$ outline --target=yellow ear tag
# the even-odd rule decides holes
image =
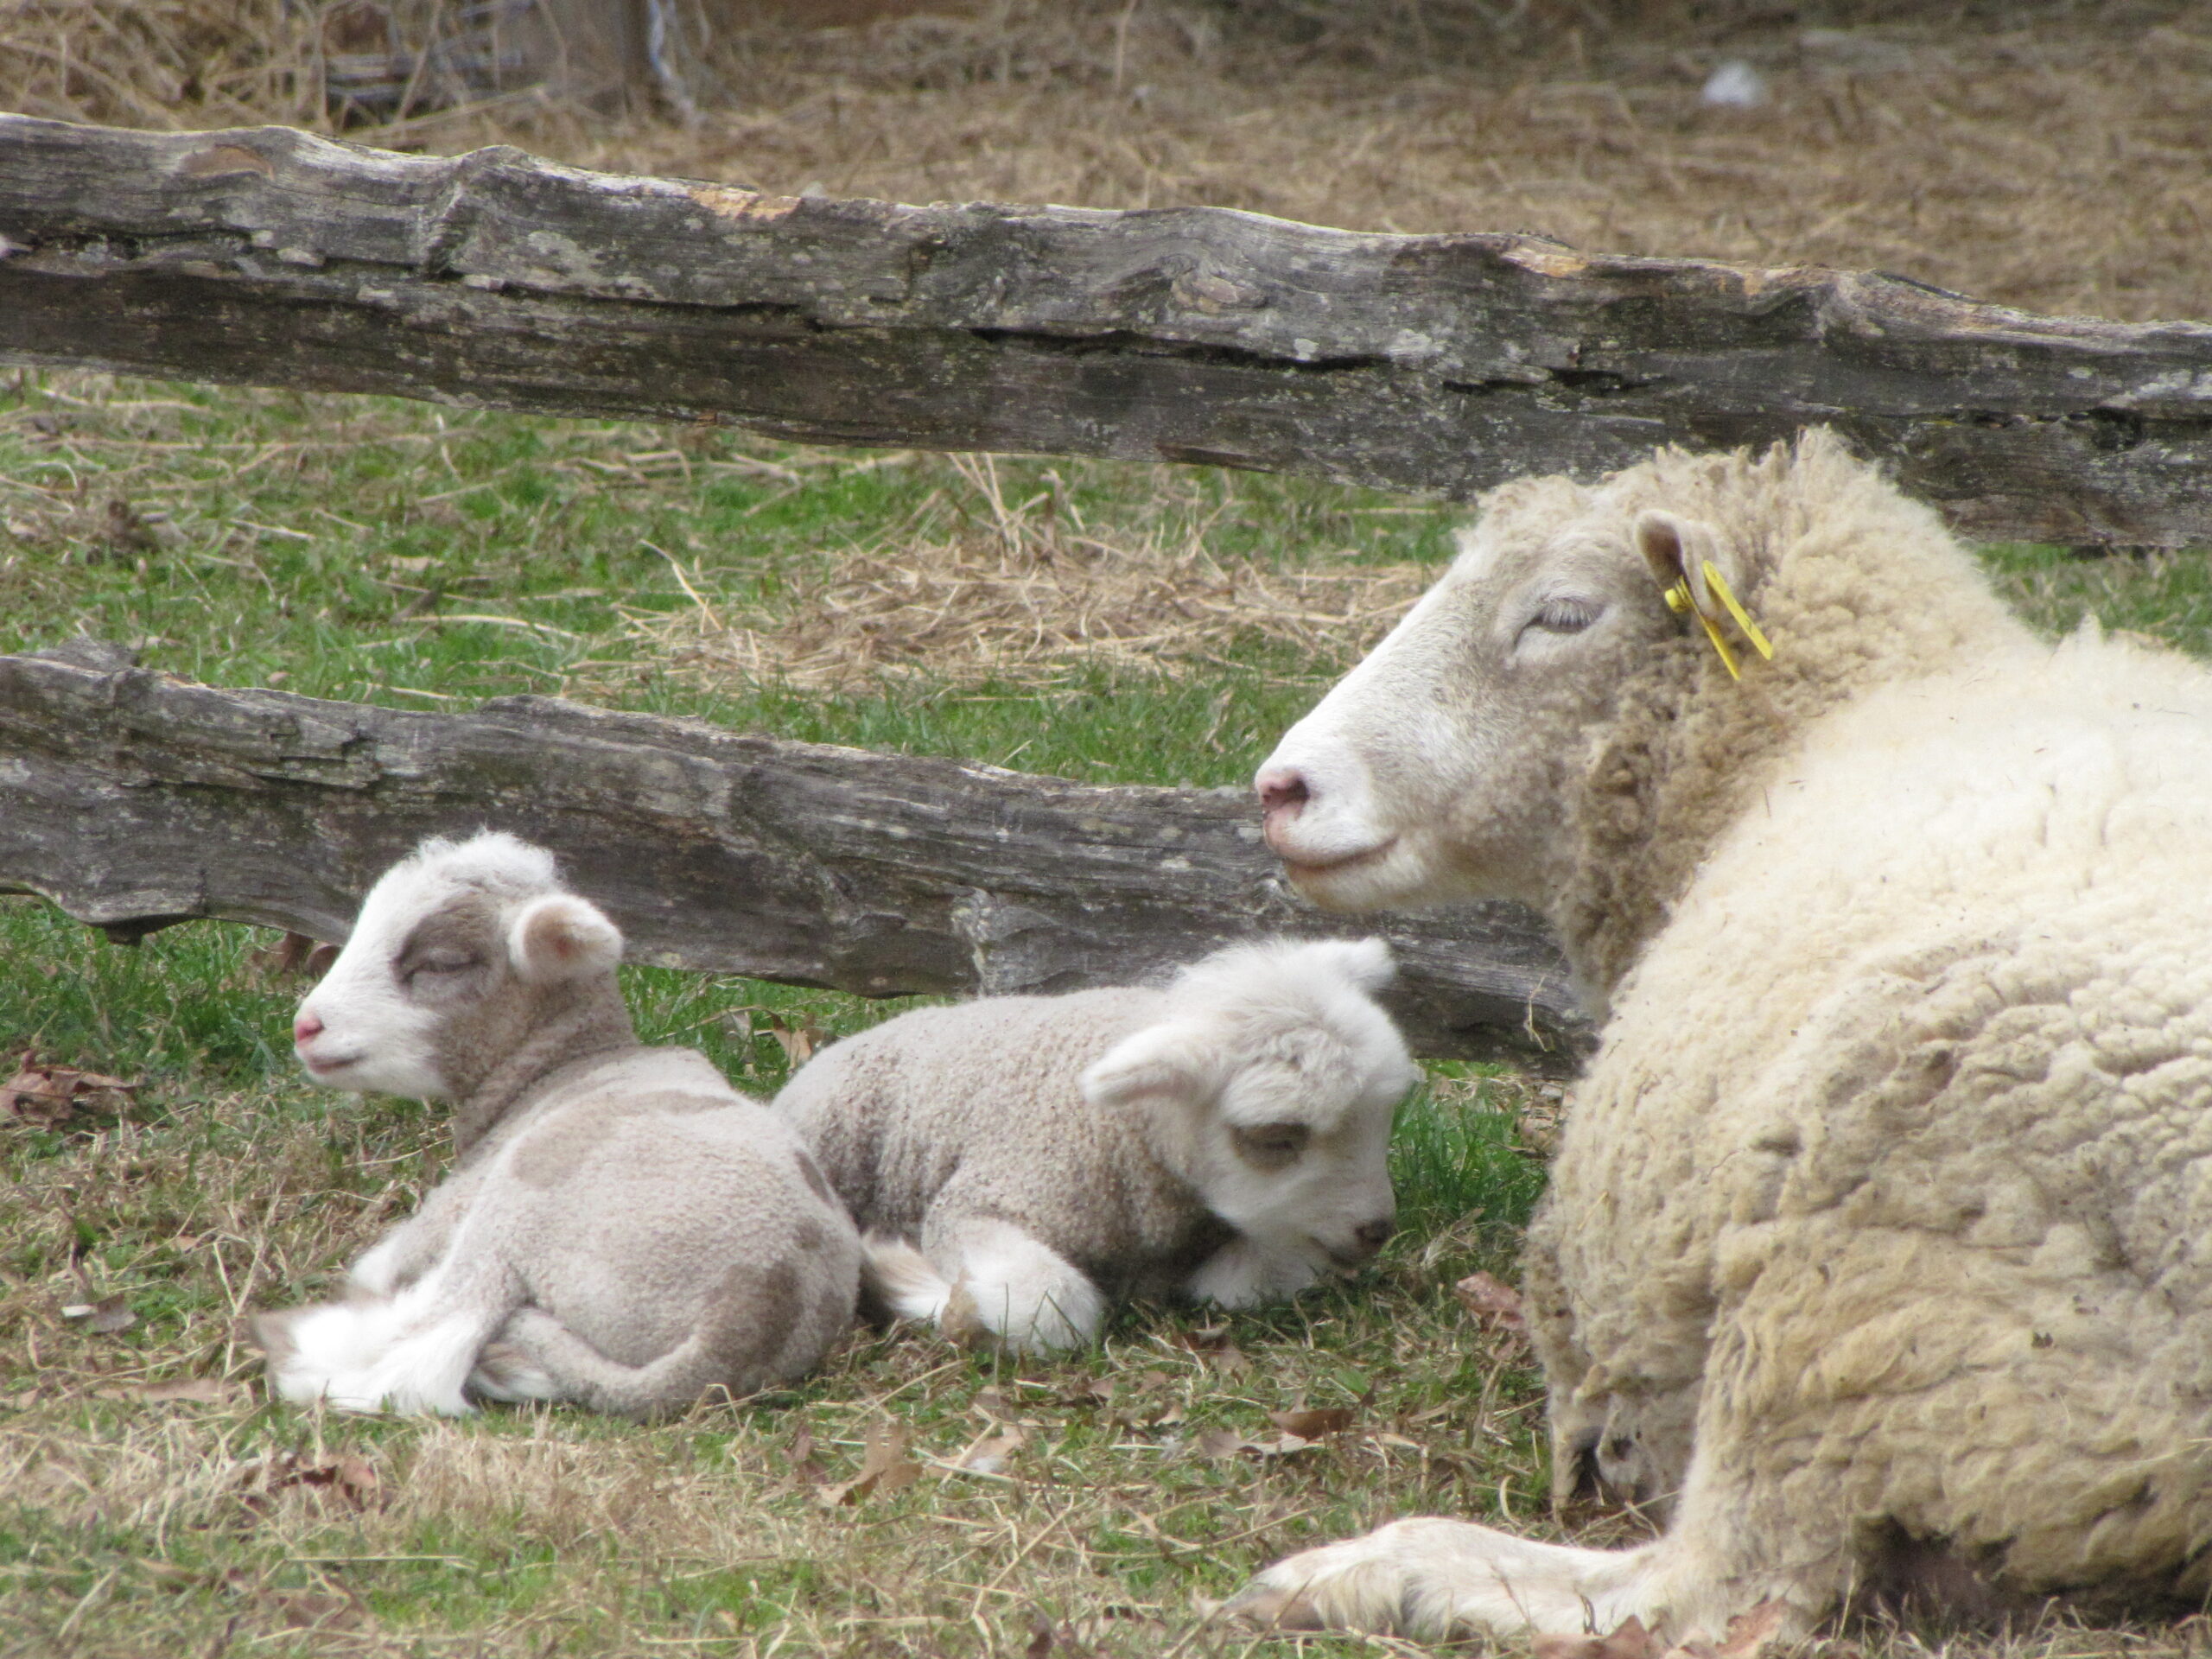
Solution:
[[[1689,612],[1696,616],[1731,677],[1740,681],[1741,672],[1734,655],[1716,623],[1694,607],[1687,577],[1665,591],[1663,597],[1669,608],[1675,613]],[[1712,561],[1702,561],[1705,579],[1742,631],[1764,659],[1772,660],[1773,652],[1770,643],[1740,605]]]
[[[1745,637],[1765,660],[1771,660],[1774,655],[1770,644],[1732,594],[1719,570],[1709,560],[1703,563],[1704,573],[1710,587],[1719,596]]]

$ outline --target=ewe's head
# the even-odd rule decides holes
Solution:
[[[1625,682],[1664,656],[1688,675],[1727,677],[1697,618],[1709,614],[1740,660],[1752,654],[1705,573],[1709,561],[1739,600],[1755,595],[1763,557],[1751,514],[1713,510],[1747,474],[1739,459],[1673,456],[1592,489],[1558,478],[1524,481],[1492,493],[1452,568],[1385,639],[1285,736],[1255,777],[1269,841],[1300,891],[1319,905],[1345,910],[1493,896],[1545,904],[1564,875],[1571,790],[1598,728]],[[1686,582],[1692,610],[1670,609],[1666,593]]]
[[[613,995],[613,972],[623,949],[620,932],[598,908],[562,888],[551,854],[506,834],[487,832],[460,843],[432,838],[384,875],[369,893],[346,944],[297,1011],[295,1050],[315,1078],[338,1089],[433,1098],[464,1096],[532,1032],[582,999]]]
[[[1166,1116],[1173,1140],[1188,1148],[1185,1173],[1215,1213],[1257,1241],[1344,1268],[1369,1258],[1391,1234],[1395,1211],[1386,1159],[1394,1109],[1419,1075],[1395,1026],[1372,999],[1393,976],[1390,955],[1382,940],[1233,946],[1183,970],[1170,988],[1170,1016],[1125,1039],[1084,1074],[1084,1096],[1096,1104],[1142,1101]]]

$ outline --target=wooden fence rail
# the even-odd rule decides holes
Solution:
[[[0,655],[0,892],[33,892],[123,939],[191,917],[242,919],[339,940],[373,876],[423,835],[505,828],[554,848],[581,888],[610,908],[643,960],[865,993],[1049,991],[1125,981],[1253,933],[1388,934],[1404,969],[1391,1002],[1419,1052],[1565,1063],[1586,1036],[1557,955],[1535,918],[1510,906],[1485,906],[1389,918],[1327,918],[1283,890],[1246,791],[1091,786],[969,764],[790,742],[535,697],[499,699],[468,715],[435,715],[194,684],[147,671]]]
[[[0,361],[407,396],[553,413],[712,420],[807,441],[1208,461],[1462,496],[1526,471],[1597,472],[1632,461],[1664,440],[1709,446],[1761,442],[1829,422],[1974,535],[2165,545],[2212,540],[2212,327],[2031,316],[1875,273],[1587,256],[1526,235],[1360,235],[1211,208],[1128,212],[770,197],[719,184],[588,174],[499,147],[448,160],[393,155],[273,128],[194,135],[126,131],[0,116]]]

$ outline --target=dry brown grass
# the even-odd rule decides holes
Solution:
[[[871,545],[827,553],[813,573],[780,582],[772,598],[737,610],[700,592],[698,573],[674,572],[695,602],[689,612],[636,612],[630,623],[674,673],[696,681],[848,692],[901,678],[957,690],[990,684],[1010,690],[1044,690],[1066,683],[1077,668],[1181,677],[1276,647],[1292,653],[1305,674],[1337,674],[1357,661],[1434,576],[1433,568],[1410,563],[1367,567],[1332,562],[1287,569],[1280,559],[1217,556],[1205,545],[1213,515],[1183,516],[1173,529],[1103,539],[1089,533],[1052,471],[1043,489],[1014,500],[993,457],[950,456],[939,462],[948,475],[904,524],[891,525]],[[942,534],[947,518],[965,529]]]
[[[448,151],[503,139],[587,165],[911,200],[986,198],[1130,207],[1212,203],[1362,229],[1532,229],[1595,251],[1884,268],[2029,308],[2136,318],[2207,315],[2212,198],[2212,9],[2199,0],[1988,8],[1977,14],[1902,6],[1745,8],[1650,8],[1666,26],[1630,22],[1637,7],[1554,9],[1552,28],[1486,38],[1465,7],[1375,5],[1358,30],[1344,3],[1228,6],[1192,0],[992,0],[960,9],[812,31],[727,12],[708,67],[722,92],[693,125],[546,108],[526,94],[357,136]],[[201,0],[36,1],[0,16],[0,103],[32,111],[158,125],[315,118],[305,8]],[[1701,108],[1701,79],[1723,56],[1747,57],[1770,77],[1775,102],[1752,112]]]

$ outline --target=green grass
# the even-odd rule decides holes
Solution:
[[[1541,1483],[1535,1385],[1516,1352],[1461,1336],[1452,1279],[1480,1266],[1503,1272],[1541,1174],[1513,1128],[1527,1086],[1495,1069],[1444,1066],[1404,1109],[1395,1156],[1408,1230],[1365,1280],[1186,1340],[1205,1319],[1185,1309],[1129,1309],[1096,1353],[1015,1367],[919,1338],[861,1338],[800,1389],[645,1430],[568,1413],[500,1412],[461,1426],[325,1418],[261,1404],[235,1323],[245,1308],[302,1299],[437,1179],[446,1158],[441,1114],[416,1103],[327,1096],[294,1075],[286,1029],[302,986],[255,956],[273,935],[196,923],[120,948],[30,899],[0,899],[0,1029],[6,1048],[140,1081],[128,1110],[54,1129],[0,1128],[0,1650],[588,1653],[697,1647],[983,1652],[1030,1647],[1041,1618],[1108,1651],[1219,1646],[1190,1611],[1284,1548],[1371,1523],[1388,1506],[1535,1510]],[[958,470],[938,457],[828,457],[734,440],[353,401],[51,378],[0,395],[0,650],[36,649],[82,632],[131,644],[149,665],[202,680],[423,708],[537,690],[817,740],[969,757],[1103,780],[1236,783],[1334,671],[1262,643],[1198,671],[1116,672],[1071,661],[1050,685],[896,679],[830,695],[672,669],[655,631],[695,607],[672,565],[725,618],[764,617],[849,553],[957,535],[985,508]],[[1058,518],[1115,544],[1204,543],[1217,557],[1387,565],[1445,556],[1450,515],[1362,493],[1228,474],[1001,461],[1007,500],[1051,496]],[[648,1038],[697,1045],[746,1086],[772,1090],[787,1073],[774,1023],[842,1035],[904,1007],[718,976],[629,968],[625,986]],[[827,1479],[849,1476],[868,1425],[889,1416],[938,1459],[1009,1415],[1028,1435],[1002,1480],[942,1472],[852,1509],[826,1510],[787,1452],[803,1423]],[[1357,1402],[1359,1432],[1313,1452],[1211,1459],[1188,1448],[1209,1427],[1269,1440],[1268,1409]],[[366,1502],[282,1474],[352,1456],[380,1477]],[[60,1309],[120,1295],[135,1320],[95,1332]],[[149,1383],[227,1378],[218,1400],[145,1401]]]
[[[1504,1274],[1543,1177],[1522,1132],[1551,1117],[1553,1093],[1499,1069],[1439,1065],[1402,1112],[1393,1154],[1405,1231],[1362,1281],[1252,1315],[1131,1308],[1095,1352],[1017,1366],[919,1337],[861,1334],[803,1387],[644,1429],[569,1412],[499,1411],[462,1424],[371,1421],[266,1406],[236,1322],[245,1309],[303,1298],[439,1178],[447,1157],[442,1115],[416,1103],[326,1096],[294,1074],[286,1027],[302,986],[256,957],[270,934],[196,923],[120,948],[29,899],[0,899],[0,1063],[22,1052],[140,1081],[128,1109],[51,1129],[0,1124],[0,1655],[1199,1652],[1247,1645],[1192,1619],[1194,1605],[1287,1549],[1428,1509],[1546,1528],[1538,1386],[1518,1350],[1465,1321],[1449,1286],[1477,1268]],[[380,402],[25,377],[0,391],[0,652],[41,647],[81,632],[134,644],[149,665],[199,679],[421,708],[546,690],[796,737],[970,758],[1103,781],[1236,784],[1359,645],[1316,658],[1263,640],[1146,673],[1071,659],[1047,685],[890,677],[834,693],[747,683],[685,665],[664,644],[696,607],[671,563],[721,617],[774,625],[840,561],[988,528],[987,505],[957,467],[932,456],[830,456],[706,433],[543,421]],[[1448,552],[1448,510],[1294,481],[1180,469],[999,461],[1003,493],[1112,545],[1205,546],[1217,558],[1357,569],[1439,563]],[[773,1090],[787,1071],[773,1024],[844,1034],[905,1005],[637,967],[624,982],[648,1038],[697,1045],[747,1088]],[[2193,558],[2073,560],[2051,549],[1998,548],[1989,559],[2011,594],[2054,630],[2093,608],[2108,622],[2212,652],[2212,588]],[[1291,1455],[1203,1456],[1203,1430],[1272,1440],[1271,1410],[1341,1403],[1356,1411],[1351,1433]],[[872,1425],[898,1422],[924,1470],[912,1486],[831,1509],[820,1484],[850,1478]],[[942,1466],[1011,1421],[1025,1436],[997,1477]],[[104,1333],[60,1311],[115,1296],[134,1321]],[[209,1399],[147,1399],[149,1385],[196,1377],[222,1385]],[[349,1491],[346,1458],[375,1478]]]

